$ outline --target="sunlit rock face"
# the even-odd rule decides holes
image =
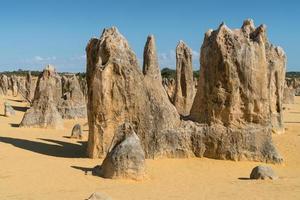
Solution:
[[[175,89],[173,99],[173,103],[178,111],[182,116],[187,116],[190,114],[190,110],[192,105],[195,94],[195,88],[193,78],[192,54],[192,50],[182,41],[180,41],[177,46],[176,49],[176,70],[175,85]]]
[[[87,118],[87,111],[85,98],[80,85],[78,78],[73,74],[68,77],[64,76],[62,78],[62,97],[58,103],[57,107],[63,119],[68,119]]]
[[[20,125],[22,127],[30,127],[53,128],[63,128],[63,121],[61,116],[57,108],[57,103],[60,101],[62,94],[61,77],[57,73],[54,67],[50,65],[48,65],[41,74],[38,79],[36,88],[32,104],[30,108],[25,113]]]
[[[149,37],[145,48],[143,73],[138,64],[137,59],[126,40],[115,27],[104,30],[100,39],[92,38],[86,47],[87,61],[88,109],[89,136],[87,152],[90,158],[105,157],[110,146],[114,146],[113,139],[118,128],[125,123],[131,126],[139,139],[146,158],[158,158],[162,157],[177,158],[194,157],[192,156],[236,160],[249,160],[279,163],[283,161],[272,142],[272,129],[280,126],[280,117],[276,118],[272,116],[281,116],[280,78],[282,70],[279,63],[271,69],[271,60],[284,58],[283,52],[278,48],[267,46],[264,26],[255,28],[251,20],[246,20],[241,29],[231,30],[223,24],[215,31],[210,31],[206,34],[201,51],[201,68],[199,81],[197,87],[197,93],[193,103],[189,119],[180,120],[180,115],[172,104],[161,83],[153,45],[154,40]],[[270,108],[276,103],[280,107],[274,111]],[[275,85],[273,93],[269,89]],[[273,56],[279,55],[273,59],[269,54]]]
[[[217,30],[206,32],[203,44],[201,48],[201,63],[200,76],[197,93],[191,111],[191,119],[201,123],[216,124],[220,124],[229,127],[244,127],[250,124],[255,124],[263,126],[271,126],[274,131],[282,131],[283,127],[282,116],[282,100],[285,72],[285,54],[281,48],[272,46],[268,41],[266,33],[266,27],[262,25],[256,28],[251,20],[245,20],[241,29],[230,30],[225,24],[221,24]]]
[[[145,77],[138,64],[137,58],[126,40],[115,27],[104,30],[100,39],[93,38],[89,42],[86,49],[87,57],[87,73],[88,95],[88,113],[89,129],[88,152],[89,157],[103,157],[107,152],[117,127],[127,121],[133,125],[134,129],[141,141],[146,157],[153,156],[155,144],[155,139],[164,129],[177,127],[180,123],[179,116],[175,108],[170,102],[166,93],[160,81],[154,79],[160,77],[158,69],[152,68],[153,64],[150,61],[147,69],[145,66]]]

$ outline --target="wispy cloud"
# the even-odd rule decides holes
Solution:
[[[30,60],[37,62],[41,62],[54,61],[57,59],[56,56],[53,56],[44,58],[40,56],[34,56],[34,58],[29,60],[30,63]]]

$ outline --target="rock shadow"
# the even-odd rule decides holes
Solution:
[[[21,103],[25,101],[24,100],[10,99],[9,97],[7,100]]]
[[[28,107],[16,106],[12,106],[13,109],[17,111],[24,112],[26,112],[29,108]]]
[[[242,180],[252,180],[248,177],[240,177],[237,179]]]
[[[93,168],[85,167],[76,166],[72,166],[70,167],[84,172],[86,176],[89,172],[89,174],[96,175],[92,172],[94,171],[94,166]]]
[[[20,124],[12,123],[10,123],[10,126],[16,128],[20,127]]]
[[[0,142],[10,144],[16,147],[26,150],[45,155],[57,157],[70,158],[81,158],[86,157],[86,142],[79,142],[79,144],[75,144],[61,141],[57,140],[38,138],[40,140],[48,142],[55,143],[56,144],[52,144],[35,141],[28,140],[8,137],[0,137]]]

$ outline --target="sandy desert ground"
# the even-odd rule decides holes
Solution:
[[[147,167],[148,179],[144,181],[109,180],[91,175],[90,169],[96,165],[101,164],[101,159],[92,160],[85,157],[86,136],[83,140],[76,140],[68,138],[74,123],[86,124],[86,120],[71,120],[65,121],[65,128],[61,130],[47,130],[35,128],[18,128],[27,105],[21,98],[5,97],[0,97],[0,200],[12,199],[33,200],[37,199],[50,200],[84,200],[92,193],[96,191],[104,193],[118,200],[189,200],[212,199],[281,199],[300,199],[300,97],[296,98],[296,104],[285,105],[285,119],[286,133],[281,135],[274,135],[274,140],[285,161],[283,165],[271,165],[280,178],[274,181],[254,181],[248,179],[251,169],[262,163],[225,161],[204,158],[148,160],[146,161]],[[3,114],[3,101],[8,101],[16,110],[16,116],[6,118]],[[85,137],[88,133],[88,127],[84,125]]]

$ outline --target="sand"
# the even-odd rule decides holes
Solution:
[[[84,200],[92,193],[96,191],[104,193],[117,200],[172,200],[229,199],[300,199],[300,97],[296,97],[296,104],[285,105],[285,119],[286,133],[281,135],[274,135],[274,141],[285,161],[283,165],[271,165],[280,178],[274,181],[254,181],[248,179],[251,169],[261,163],[244,161],[240,162],[215,160],[205,158],[146,160],[148,179],[144,181],[114,180],[105,179],[91,175],[89,170],[96,165],[101,164],[101,159],[89,159],[84,157],[85,153],[86,137],[82,140],[76,140],[68,138],[75,123],[85,124],[87,120],[66,120],[64,130],[47,130],[36,128],[20,128],[18,127],[28,103],[20,101],[22,98],[0,97],[0,199],[51,200]],[[3,101],[7,101],[17,109],[16,116],[6,118],[3,114]],[[85,137],[88,133],[88,127],[84,125]]]

